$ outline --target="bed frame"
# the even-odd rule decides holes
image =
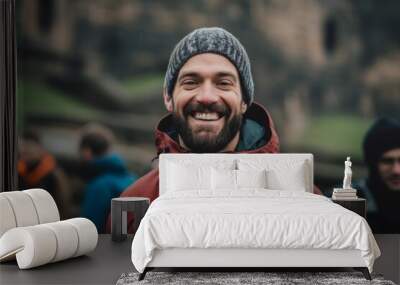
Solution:
[[[143,280],[147,272],[156,268],[233,268],[239,271],[246,271],[246,269],[263,268],[326,268],[349,267],[362,272],[367,281],[372,279],[359,250],[337,250],[315,249],[239,249],[235,248],[217,249],[169,248],[171,249],[156,250],[152,260],[145,269],[139,276],[139,280]]]
[[[367,281],[372,279],[359,250],[341,250],[319,249],[272,249],[228,248],[209,248],[205,249],[191,248],[170,248],[155,250],[153,258],[149,263],[143,272],[139,276],[139,280],[143,280],[147,272],[156,268],[231,268],[240,271],[245,271],[250,269],[275,268],[338,268],[349,267],[362,272]],[[185,159],[196,160],[202,160],[207,156],[208,164],[216,160],[225,159],[255,158],[262,159],[290,159],[296,161],[306,161],[308,169],[308,186],[306,191],[313,192],[313,154],[198,154],[185,154]],[[182,158],[182,154],[162,154],[160,157],[160,195],[166,191],[164,187],[166,179],[166,171],[167,160],[172,161]]]

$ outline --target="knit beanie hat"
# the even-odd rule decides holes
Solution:
[[[396,148],[400,148],[400,122],[393,119],[383,118],[376,120],[375,122],[368,131],[365,137],[363,144],[364,158],[369,167],[374,167],[377,163],[381,157],[383,153],[392,149]]]
[[[254,85],[251,72],[250,62],[246,51],[237,38],[227,31],[221,28],[215,27],[210,28],[199,28],[184,37],[175,47],[171,55],[165,77],[164,86],[169,96],[172,96],[176,81],[180,70],[185,63],[193,56],[204,53],[213,53],[221,55],[227,58],[236,68],[239,73],[244,102],[250,107],[254,97]]]

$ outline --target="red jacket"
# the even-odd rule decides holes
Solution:
[[[279,152],[279,139],[274,127],[273,121],[267,111],[260,105],[256,103],[253,103],[245,114],[243,122],[244,120],[249,119],[258,123],[264,130],[264,137],[262,139],[265,143],[257,148],[244,150],[235,152],[236,153],[275,153]],[[151,202],[159,196],[159,174],[158,169],[153,169],[130,186],[121,194],[121,197],[127,197],[132,196],[149,198]],[[165,153],[184,153],[188,151],[181,147],[177,141],[172,138],[173,134],[171,130],[173,131],[172,117],[171,113],[160,120],[155,133],[155,141],[158,154]],[[110,216],[107,222],[107,231],[110,232]],[[133,220],[131,215],[130,218],[128,216],[128,224],[132,225]],[[241,137],[242,139],[243,132],[241,132]]]

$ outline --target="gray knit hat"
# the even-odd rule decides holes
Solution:
[[[171,54],[167,70],[165,77],[164,86],[167,90],[168,95],[172,97],[172,95],[179,71],[189,58],[202,53],[213,53],[221,55],[230,60],[236,67],[240,77],[244,103],[245,102],[248,106],[253,102],[254,96],[254,85],[251,72],[250,62],[246,51],[237,38],[227,31],[221,28],[215,27],[209,28],[199,28],[184,37],[176,46]]]

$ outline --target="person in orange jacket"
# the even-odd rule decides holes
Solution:
[[[18,188],[21,190],[33,188],[41,188],[49,192],[56,202],[62,218],[69,218],[69,189],[65,175],[65,173],[58,166],[56,160],[43,146],[37,133],[30,129],[24,132],[20,137],[18,146],[19,158],[17,167],[18,175]]]

